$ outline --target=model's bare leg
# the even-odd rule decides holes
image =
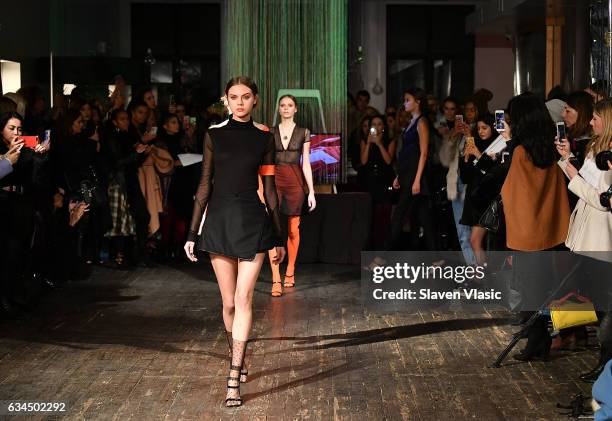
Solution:
[[[235,306],[234,299],[236,287],[238,268],[237,260],[220,255],[211,254],[211,261],[217,280],[222,297],[223,309],[223,319],[226,330],[231,332],[235,314]]]
[[[265,257],[265,253],[258,253],[253,261],[239,260],[237,281],[234,299],[235,307],[234,323],[232,329],[232,357],[228,379],[228,386],[226,400],[226,406],[237,406],[241,405],[242,401],[240,397],[239,382],[239,377],[244,366],[244,358],[246,354],[246,347],[252,323],[252,301],[254,288]]]
[[[275,264],[273,261],[276,255],[276,251],[277,250],[273,249],[268,251],[268,255],[272,273],[272,286],[271,295],[274,297],[280,297],[282,294],[282,288],[280,271],[280,267],[278,263]]]

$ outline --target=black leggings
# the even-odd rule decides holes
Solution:
[[[433,214],[433,210],[430,204],[429,196],[421,195],[413,196],[411,189],[412,183],[404,188],[400,191],[398,203],[393,213],[391,221],[391,231],[389,245],[389,250],[401,250],[401,238],[405,217],[408,216],[411,228],[410,235],[411,239],[410,244],[410,248],[414,250],[418,250],[419,238],[419,228],[423,227],[426,246],[429,251],[433,251],[437,250],[436,233],[434,227]]]

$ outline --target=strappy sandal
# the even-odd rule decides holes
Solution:
[[[281,281],[273,281],[272,283],[272,287],[271,296],[274,297],[278,297],[282,296],[282,292]]]
[[[295,284],[294,275],[285,275],[284,283],[283,286],[287,288],[295,287],[294,286]],[[287,278],[292,278],[291,282],[287,280]]]
[[[239,393],[240,385],[240,377],[227,376],[227,381],[228,395],[231,390],[238,390],[238,397],[227,397],[225,400],[225,407],[237,407],[241,406],[243,402],[241,397]],[[236,371],[240,372],[242,367],[238,366],[230,365],[230,371]],[[230,382],[235,383],[230,385]]]

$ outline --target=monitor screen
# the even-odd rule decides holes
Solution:
[[[316,184],[333,184],[341,181],[341,136],[338,134],[311,134],[310,139],[310,159],[313,176],[313,182]]]

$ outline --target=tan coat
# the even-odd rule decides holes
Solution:
[[[160,225],[159,213],[163,212],[163,201],[160,181],[158,173],[164,174],[168,174],[172,172],[174,167],[174,162],[172,157],[168,151],[152,145],[150,154],[139,169],[138,173],[141,190],[147,204],[147,208],[150,214],[149,229],[149,237],[159,231]]]
[[[507,246],[511,249],[525,251],[546,250],[563,243],[567,236],[570,215],[569,204],[563,173],[557,164],[545,169],[536,167],[531,161],[525,150],[522,146],[517,146],[514,151],[509,171],[501,191],[507,231]]]
[[[578,196],[579,200],[571,216],[568,236],[565,243],[568,248],[577,253],[589,256],[601,260],[612,261],[612,213],[607,209],[601,206],[599,199],[599,194],[607,190],[612,183],[612,171],[601,171],[597,188],[593,187],[578,175],[569,182],[569,189]],[[567,160],[561,160],[557,163],[567,175]],[[593,160],[589,155],[588,159]]]

